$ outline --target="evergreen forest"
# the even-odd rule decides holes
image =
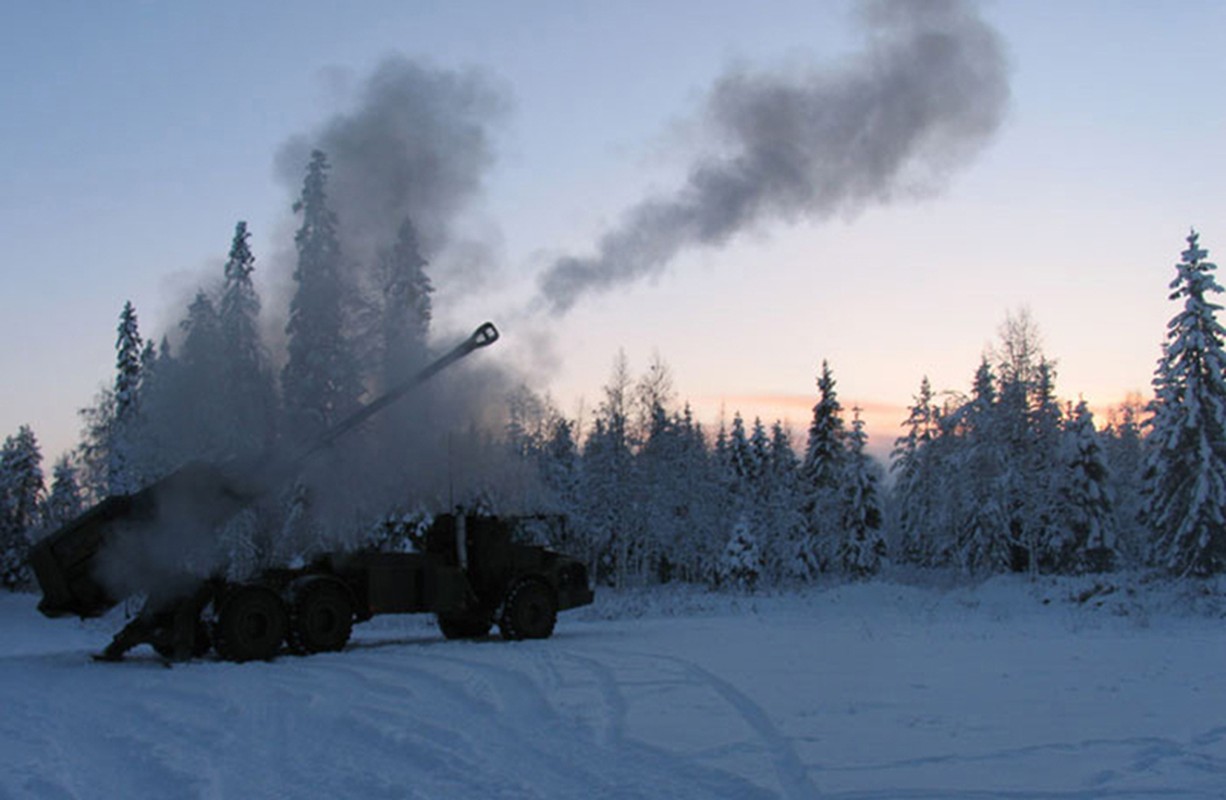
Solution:
[[[1226,572],[1226,333],[1217,320],[1215,268],[1194,231],[1188,235],[1170,282],[1173,314],[1155,362],[1152,399],[1130,398],[1101,419],[1057,393],[1057,361],[1043,352],[1038,328],[1025,311],[1007,316],[995,345],[967,370],[966,386],[935,388],[921,379],[886,465],[869,455],[861,411],[841,404],[834,366],[819,359],[807,431],[739,414],[705,426],[674,390],[669,368],[659,357],[638,377],[619,354],[596,407],[574,419],[505,369],[481,365],[442,377],[311,462],[270,496],[213,532],[225,559],[199,567],[239,575],[341,546],[405,547],[429,516],[458,505],[490,514],[536,512],[566,516],[550,545],[585,559],[600,585],[627,586],[679,581],[745,591],[802,584],[827,574],[867,580],[891,564],[975,574],[1061,574],[1140,569],[1191,579]],[[30,588],[29,547],[104,497],[133,493],[189,462],[243,463],[311,441],[385,391],[411,377],[449,344],[432,337],[432,281],[413,221],[407,218],[363,264],[342,249],[341,222],[328,203],[328,156],[313,152],[296,203],[294,288],[281,346],[265,343],[247,224],[238,222],[217,280],[194,295],[176,330],[146,339],[131,302],[119,310],[113,379],[83,411],[80,445],[46,469],[35,432],[25,425],[4,440],[0,456],[0,583],[12,590]]]

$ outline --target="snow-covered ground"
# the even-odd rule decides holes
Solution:
[[[88,654],[104,646],[121,618],[87,622],[42,619],[31,596],[0,596],[0,798],[587,798],[705,798],[1226,797],[1226,604],[1220,590],[1137,583],[1088,597],[1094,582],[999,578],[978,586],[897,580],[823,587],[798,594],[740,597],[674,590],[600,595],[597,606],[563,615],[554,639],[537,642],[444,642],[425,617],[382,618],[360,627],[346,652],[239,665],[208,660],[166,668],[144,647],[120,664],[93,663]]]

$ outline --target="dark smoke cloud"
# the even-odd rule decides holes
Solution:
[[[347,257],[367,261],[378,249],[389,246],[406,215],[414,221],[426,257],[431,258],[449,244],[457,215],[480,194],[485,174],[494,161],[492,126],[501,119],[509,105],[506,92],[487,74],[478,70],[456,71],[437,69],[400,56],[386,58],[360,86],[354,109],[334,115],[314,132],[293,138],[282,147],[276,161],[278,175],[295,194],[300,190],[311,149],[324,150],[332,166],[328,187],[330,205],[337,214]]]
[[[673,193],[649,198],[627,210],[619,224],[602,236],[592,257],[562,256],[539,277],[539,301],[556,314],[565,313],[584,296],[661,273],[682,250],[697,245],[722,245],[735,235],[772,221],[820,220],[837,213],[852,214],[869,204],[888,202],[911,189],[936,189],[945,175],[963,164],[989,141],[1003,119],[1009,95],[1005,54],[998,36],[968,4],[954,0],[898,0],[864,5],[859,16],[867,47],[847,68],[796,75],[737,69],[718,80],[706,99],[703,126],[716,134],[724,146],[721,152],[703,155],[691,166],[686,183]]]

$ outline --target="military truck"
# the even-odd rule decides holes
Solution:
[[[355,624],[384,613],[435,613],[441,632],[448,638],[482,637],[497,623],[504,639],[546,638],[553,633],[557,612],[593,602],[586,566],[573,558],[517,540],[516,533],[527,518],[482,516],[462,512],[437,516],[416,542],[415,552],[382,552],[374,549],[321,554],[306,566],[273,568],[239,583],[218,575],[202,579],[148,567],[135,583],[146,597],[144,606],[97,657],[115,661],[136,645],[147,643],[166,659],[184,660],[214,651],[223,659],[241,661],[273,658],[285,647],[299,655],[343,649]],[[172,526],[192,526],[206,534],[291,480],[314,454],[467,354],[498,340],[497,328],[487,322],[456,348],[286,458],[273,455],[249,461],[220,464],[191,463],[131,495],[110,496],[32,547],[30,560],[43,595],[38,610],[50,617],[73,615],[85,618],[103,615],[129,596],[107,572],[117,560],[141,573],[140,551],[166,540]]]

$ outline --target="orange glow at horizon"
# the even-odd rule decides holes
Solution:
[[[760,418],[768,428],[776,421],[781,421],[791,434],[793,447],[800,453],[804,447],[813,407],[817,401],[816,393],[807,395],[788,393],[763,393],[739,395],[702,396],[688,400],[697,418],[708,426],[708,432],[712,437],[718,432],[721,421],[729,427],[735,414],[740,413],[749,430],[755,418]],[[840,397],[844,421],[849,429],[857,408],[869,438],[867,449],[871,454],[884,462],[888,462],[895,440],[903,434],[903,426],[909,414],[908,406],[880,401]],[[1107,404],[1090,404],[1096,427],[1101,430],[1107,426],[1110,413],[1125,403],[1140,400],[1134,393],[1130,393],[1116,402]]]

